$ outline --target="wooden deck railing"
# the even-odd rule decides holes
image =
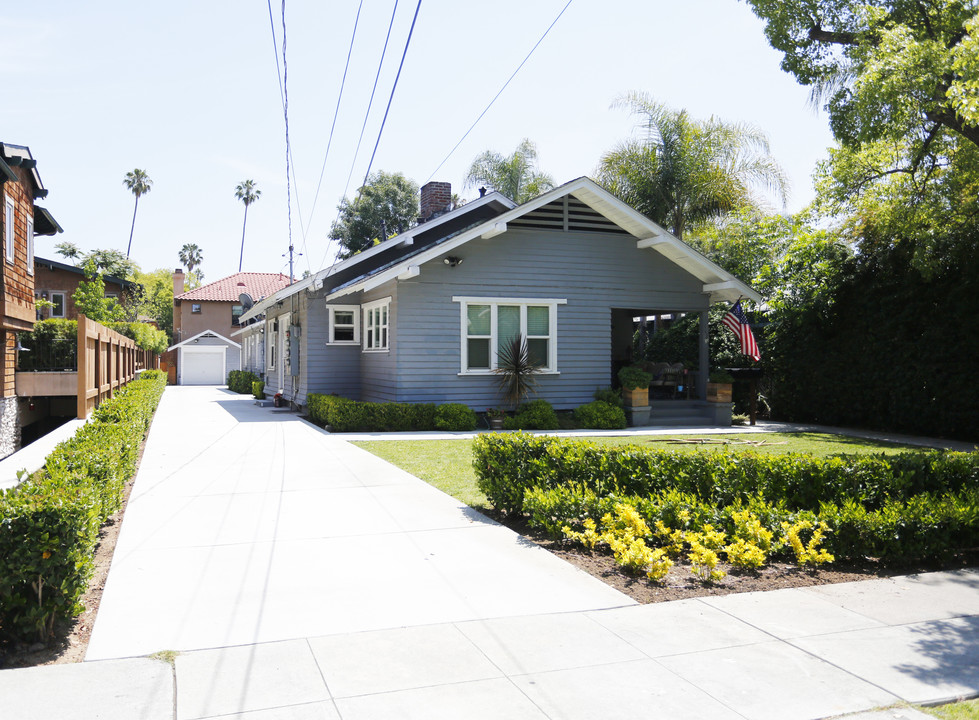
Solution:
[[[150,362],[143,351],[130,339],[79,314],[78,319],[78,348],[77,352],[78,370],[77,418],[84,419],[105,400],[112,398],[115,392],[136,378],[138,364]]]

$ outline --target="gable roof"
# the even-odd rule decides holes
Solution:
[[[274,294],[289,285],[289,278],[281,273],[263,273],[241,272],[207,284],[195,289],[176,295],[174,300],[238,302],[241,293],[248,293],[255,301]]]
[[[228,344],[240,349],[241,345],[238,343],[211,330],[204,330],[189,338],[168,348],[168,352],[194,343],[199,339],[205,337],[218,339]]]
[[[582,177],[563,185],[469,230],[446,238],[442,241],[400,261],[332,289],[327,297],[329,301],[357,291],[369,290],[393,279],[412,277],[418,275],[422,264],[436,259],[474,239],[482,237],[487,239],[506,232],[507,224],[521,219],[566,196],[572,196],[636,239],[638,249],[648,249],[659,253],[694,276],[703,283],[703,291],[710,295],[711,301],[735,301],[742,297],[761,303],[761,296],[750,287],[610,193],[589,178]]]
[[[528,216],[546,212],[546,206],[569,195],[605,219],[599,228],[592,222],[593,229],[629,234],[636,238],[638,248],[657,252],[695,277],[703,283],[703,292],[709,295],[711,302],[722,301],[734,302],[742,297],[761,303],[761,296],[749,286],[607,191],[590,178],[579,177],[519,206],[498,193],[491,193],[427,224],[418,226],[267,298],[241,316],[242,323],[257,316],[275,302],[303,289],[312,291],[328,286],[327,302],[360,291],[370,290],[386,282],[418,276],[423,264],[441,258],[459,246],[478,238],[488,239],[506,232],[509,223],[544,227],[548,221],[528,222]],[[420,247],[412,247],[413,237],[430,230],[431,226],[450,218],[463,218],[483,201],[492,198],[506,200],[506,210],[480,222],[459,228],[457,224],[443,226],[445,231],[441,237]],[[394,254],[387,263],[379,264],[377,256],[386,249],[405,247],[402,252]],[[363,265],[363,272],[356,272]]]

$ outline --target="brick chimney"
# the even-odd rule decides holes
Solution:
[[[182,268],[176,268],[173,274],[173,288],[175,297],[185,291],[185,275]]]
[[[451,209],[452,198],[451,193],[451,183],[432,181],[423,186],[420,191],[420,210],[419,223],[426,222]]]

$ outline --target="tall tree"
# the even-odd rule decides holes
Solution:
[[[196,243],[188,243],[183,245],[178,254],[180,262],[188,268],[188,275],[192,278],[196,278],[198,284],[203,278],[203,274],[199,271],[195,274],[194,269],[199,267],[203,262],[202,251]]]
[[[239,273],[242,270],[243,256],[248,207],[261,196],[261,190],[257,189],[253,180],[245,180],[238,184],[235,191],[235,196],[245,205],[242,235],[241,249],[239,263]]]
[[[379,171],[371,175],[354,200],[350,201],[344,198],[339,205],[339,217],[330,230],[329,238],[338,241],[341,247],[337,257],[346,259],[392,236],[403,232],[411,227],[418,215],[418,186],[402,174]]]
[[[82,254],[81,250],[75,243],[68,241],[62,241],[55,244],[55,249],[57,253],[70,260],[78,259]]]
[[[83,314],[89,319],[102,324],[125,320],[126,314],[124,309],[115,298],[106,297],[104,282],[94,261],[90,259],[85,264],[85,272],[88,280],[79,282],[78,286],[72,297],[77,312]]]
[[[135,196],[134,213],[133,217],[129,242],[127,246],[126,257],[130,257],[131,246],[139,198],[150,191],[152,185],[152,181],[144,170],[136,168],[134,170],[127,173],[123,182],[126,186]]]
[[[783,53],[782,69],[795,75],[799,82],[814,89],[814,100],[824,100],[836,138],[848,148],[886,138],[893,139],[913,137],[912,159],[922,154],[941,131],[953,131],[979,147],[979,124],[976,117],[957,111],[954,98],[976,97],[976,77],[969,71],[977,66],[973,54],[977,43],[966,26],[971,20],[974,33],[976,8],[972,0],[941,0],[925,2],[918,0],[791,0],[745,0],[766,24],[765,33],[772,47]]]
[[[528,201],[554,187],[554,181],[550,176],[540,171],[537,166],[538,156],[536,145],[528,139],[524,139],[517,147],[513,154],[506,156],[489,150],[476,157],[470,167],[465,180],[465,186],[472,188],[482,185],[486,185],[520,204]]]
[[[136,310],[138,315],[148,317],[156,321],[158,326],[168,337],[172,336],[173,326],[173,285],[172,272],[168,267],[148,272],[137,272],[134,280],[139,284],[141,291],[136,300]]]
[[[763,189],[784,200],[787,190],[787,182],[782,170],[770,154],[767,138],[760,130],[743,124],[726,123],[713,117],[706,121],[695,120],[684,110],[676,111],[656,102],[649,95],[634,92],[617,100],[612,107],[626,107],[641,118],[644,137],[626,141],[602,157],[598,173],[599,181],[611,192],[656,222],[669,228],[681,240],[689,224],[714,218],[740,207],[757,207],[765,203],[757,191]]]
[[[137,263],[124,256],[121,251],[114,249],[96,249],[81,256],[76,264],[83,267],[90,261],[94,263],[97,270],[104,274],[124,279],[132,279],[135,273],[139,269]]]

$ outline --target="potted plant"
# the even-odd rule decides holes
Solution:
[[[719,369],[710,372],[707,387],[707,398],[708,402],[728,403],[732,402],[732,389],[734,380],[730,373],[725,370]]]
[[[486,415],[489,425],[490,430],[494,431],[503,430],[503,421],[506,414],[504,410],[497,408],[488,408],[486,411]]]
[[[624,402],[626,407],[643,407],[648,406],[648,393],[649,385],[653,376],[638,365],[632,365],[621,368],[618,373],[618,378],[622,386]]]

